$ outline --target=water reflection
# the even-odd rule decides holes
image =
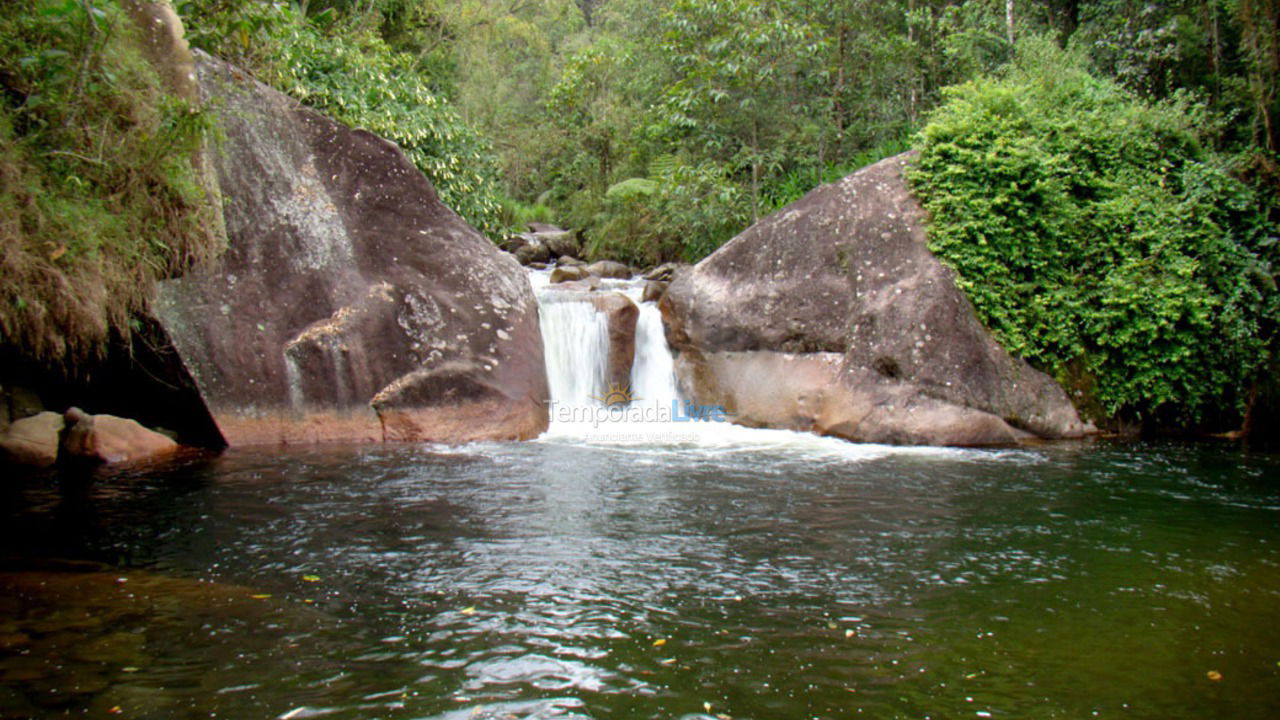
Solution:
[[[1186,447],[1065,446],[1013,452],[912,452],[860,447],[855,455],[769,448],[609,448],[548,442],[464,448],[333,449],[269,455],[234,453],[168,470],[104,477],[76,490],[36,481],[10,491],[0,529],[10,569],[0,615],[0,717],[50,717],[69,711],[129,710],[128,717],[597,717],[975,717],[1084,717],[1096,712],[1152,717],[1263,717],[1280,712],[1280,633],[1270,622],[1280,589],[1275,460]],[[108,581],[127,575],[138,589],[127,602]],[[30,569],[51,556],[64,559],[56,572]]]

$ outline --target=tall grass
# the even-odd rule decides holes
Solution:
[[[0,275],[0,342],[34,359],[74,364],[76,360],[101,353],[110,335],[129,336],[131,318],[147,304],[157,280],[173,275],[217,247],[213,212],[191,163],[209,127],[208,115],[164,93],[158,76],[144,58],[136,29],[119,6],[104,0],[11,0],[0,18]]]

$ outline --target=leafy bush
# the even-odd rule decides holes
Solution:
[[[414,72],[412,57],[394,53],[377,37],[367,34],[350,38],[324,35],[310,26],[297,26],[283,47],[276,84],[301,101],[351,125],[361,127],[397,143],[434,184],[443,201],[488,236],[496,237],[503,231],[499,214],[497,174],[488,144],[466,124],[446,100],[434,94],[422,76]]]
[[[495,162],[489,144],[461,118],[451,102],[434,91],[413,55],[393,51],[358,15],[346,23],[337,23],[330,12],[312,22],[295,15],[284,2],[189,0],[180,4],[194,45],[234,61],[244,62],[267,83],[344,123],[363,128],[397,143],[415,165],[432,181],[442,200],[482,232],[496,239],[503,231]]]
[[[22,350],[27,357],[69,364],[102,351],[109,335],[129,336],[131,316],[149,301],[155,281],[181,271],[194,259],[212,253],[217,246],[211,209],[192,163],[210,123],[207,116],[162,91],[159,78],[143,56],[134,25],[114,2],[73,0],[20,0],[8,3],[0,21],[0,239],[0,343]]]
[[[540,202],[529,204],[524,203],[504,195],[499,196],[500,218],[502,225],[510,231],[521,232],[525,231],[530,223],[553,223],[553,214],[548,206]]]
[[[641,267],[671,260],[695,262],[708,255],[750,223],[750,199],[748,193],[730,181],[723,167],[710,161],[691,165],[674,156],[667,156],[652,164],[653,179],[633,178],[614,184],[596,215],[588,237],[587,255],[592,259],[610,258]]]
[[[952,88],[919,137],[921,157],[911,179],[931,217],[930,245],[953,269],[986,324],[1010,351],[1057,375],[1067,386],[1091,391],[1096,414],[1195,420],[1209,411],[1235,411],[1272,345],[1276,318],[1274,272],[1267,254],[1276,241],[1257,193],[1230,175],[1227,161],[1201,148],[1196,134],[1211,123],[1186,100],[1153,105],[1135,98],[1114,83],[1091,76],[1080,54],[1061,50],[1049,40],[1034,38],[1020,44],[1016,61],[1001,77],[981,79]]]

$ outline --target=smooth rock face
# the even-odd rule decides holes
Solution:
[[[63,416],[55,412],[45,411],[34,415],[13,421],[0,440],[0,458],[10,463],[42,468],[53,465],[57,460],[59,444],[59,436],[64,426]]]
[[[609,345],[608,381],[611,389],[626,389],[630,387],[630,378],[634,360],[636,345],[636,328],[639,316],[639,309],[632,300],[620,293],[613,292],[591,296],[591,300],[597,309],[606,315],[608,331]]]
[[[681,354],[677,365],[686,391],[700,402],[726,405],[744,423],[809,430],[859,441],[961,445],[1004,444],[1032,434],[1046,438],[1079,437],[1084,428],[1064,392],[1050,378],[1005,353],[982,326],[948,270],[926,248],[923,213],[902,176],[911,154],[887,159],[820,189],[753,226],[690,270],[679,272],[661,301],[670,345]]]
[[[554,257],[574,257],[581,253],[581,248],[575,232],[562,230],[560,231],[545,231],[534,233],[536,237],[545,245]]]
[[[632,277],[633,273],[629,267],[619,262],[607,260],[601,260],[585,266],[585,270],[592,276],[609,279],[628,279]]]
[[[67,429],[61,439],[61,451],[66,457],[80,458],[96,462],[113,463],[143,460],[175,452],[179,447],[171,438],[146,428],[133,420],[105,414],[90,415],[77,408],[70,408],[63,417]]]
[[[582,265],[569,265],[562,267],[557,267],[552,273],[550,279],[550,284],[556,284],[584,280],[590,276]]]
[[[200,87],[219,114],[225,141],[213,157],[225,203],[229,248],[214,266],[163,285],[155,309],[191,372],[226,440],[233,445],[396,440],[458,442],[480,439],[516,439],[536,436],[547,426],[547,386],[534,295],[521,267],[440,202],[429,182],[392,143],[364,131],[346,128],[251,80],[221,61],[197,54]]]

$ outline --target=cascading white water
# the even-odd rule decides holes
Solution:
[[[579,294],[544,290],[539,293],[539,317],[543,336],[549,388],[552,401],[555,406],[584,407],[598,405],[605,388],[609,349],[607,317],[590,302],[584,302]]]
[[[661,443],[671,430],[665,420],[678,396],[671,353],[666,344],[660,315],[655,303],[639,303],[642,288],[638,283],[609,281],[607,291],[623,293],[637,303],[640,309],[636,331],[636,351],[628,390],[633,400],[628,406],[607,407],[602,400],[608,391],[609,344],[607,315],[599,310],[591,300],[591,294],[573,290],[561,290],[549,284],[546,273],[534,273],[531,277],[538,301],[551,400],[551,426],[546,437],[589,442],[640,444]]]
[[[893,453],[950,453],[939,449],[891,449],[884,446],[858,445],[809,433],[744,427],[725,421],[694,420],[678,389],[672,352],[667,345],[661,316],[655,302],[640,302],[643,287],[640,282],[604,281],[604,291],[624,293],[639,305],[630,391],[633,401],[629,406],[606,407],[601,399],[608,390],[607,368],[609,350],[607,316],[596,308],[589,293],[578,290],[560,290],[549,283],[549,272],[534,272],[530,276],[538,302],[551,399],[549,429],[540,440],[576,444],[597,444],[669,452],[679,448],[698,453],[755,449],[862,459]]]
[[[667,345],[660,311],[655,302],[639,303],[640,310],[636,330],[636,349],[631,376],[631,389],[633,397],[642,402],[651,402],[664,407],[670,407],[672,402],[681,400],[677,386],[672,353]]]

